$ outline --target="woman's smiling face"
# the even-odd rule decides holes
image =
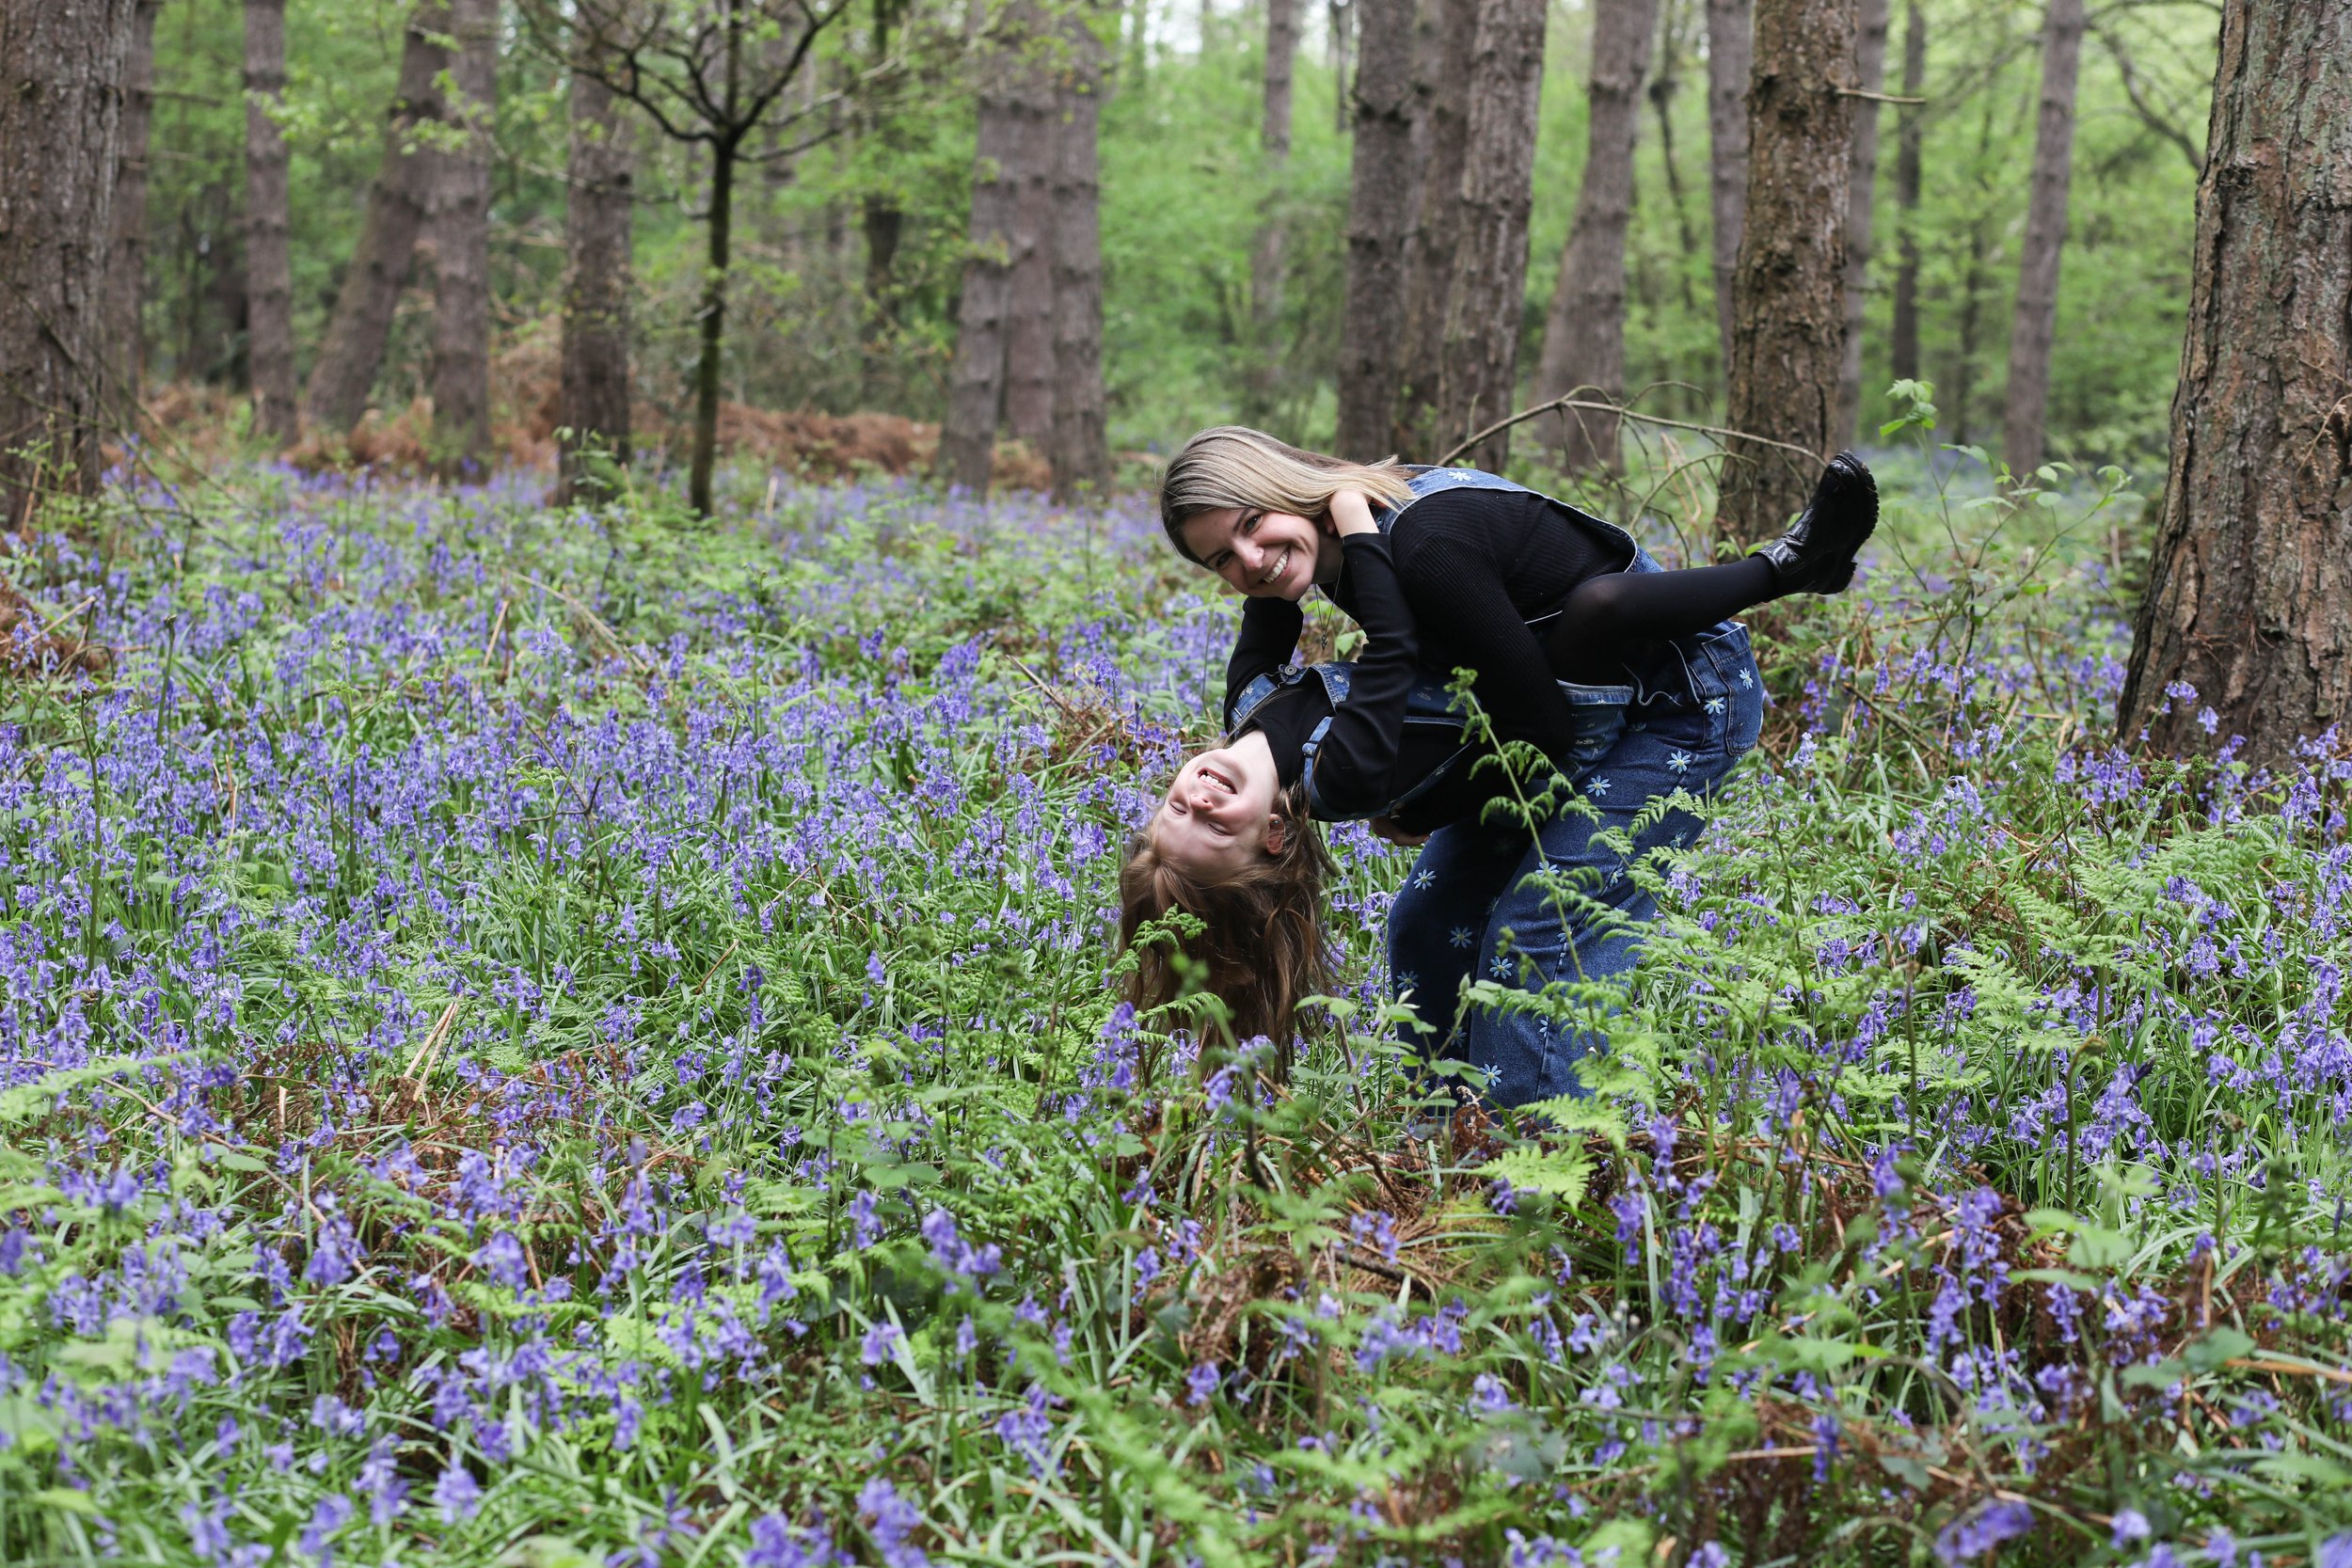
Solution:
[[[1199,562],[1247,596],[1298,600],[1315,584],[1337,577],[1343,557],[1335,535],[1304,516],[1249,508],[1225,508],[1195,514],[1180,524],[1179,532],[1186,549]]]

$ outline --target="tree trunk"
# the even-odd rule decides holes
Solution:
[[[463,132],[463,141],[435,154],[432,166],[436,194],[431,205],[436,245],[433,444],[438,467],[447,476],[479,475],[489,451],[489,336],[488,223],[498,53],[499,0],[452,0],[451,25],[458,47],[453,64],[449,119]]]
[[[153,103],[153,34],[161,0],[135,0],[131,39],[126,55],[107,277],[108,300],[107,350],[114,392],[120,401],[119,417],[128,423],[134,417],[143,372],[143,317],[146,288],[145,262],[151,128]]]
[[[1661,162],[1677,231],[1680,253],[1675,271],[1682,305],[1686,312],[1695,309],[1687,259],[1698,255],[1698,242],[1688,209],[1675,139],[1673,104],[1680,87],[1683,38],[1678,20],[1683,14],[1682,0],[1665,0],[1661,6],[1660,60],[1647,94],[1658,123]]]
[[[89,0],[84,4],[13,6],[0,30],[0,529],[21,529],[41,493],[91,491],[100,476],[99,438],[111,428],[105,405],[106,270],[123,99],[122,84],[135,22],[133,0]]]
[[[1441,451],[1513,411],[1525,288],[1532,182],[1548,8],[1547,0],[1480,0],[1471,70],[1466,80],[1476,84],[1469,113],[1461,189],[1460,230],[1447,297],[1444,341],[1439,363],[1438,417]],[[1498,469],[1508,456],[1507,430],[1462,455],[1471,464]]]
[[[1060,104],[1052,76],[1061,62],[1033,44],[1017,64],[1023,105],[1013,147],[1013,192],[1006,348],[1005,424],[1010,436],[1043,447],[1049,443],[1053,429],[1057,323],[1054,298],[1053,190]]]
[[[1411,85],[1414,35],[1413,0],[1354,0],[1362,10],[1356,90],[1344,302],[1338,385],[1337,453],[1351,460],[1374,461],[1392,451],[1391,423],[1399,333],[1397,304],[1404,291],[1406,252],[1417,205],[1412,166],[1416,103]]]
[[[1851,62],[1855,33],[1853,0],[1759,0],[1756,8],[1746,208],[1734,290],[1735,314],[1726,422],[1731,428],[1826,457],[1833,444],[1835,409],[1841,366],[1846,222],[1852,135],[1851,100],[1838,91]],[[1729,538],[1751,543],[1780,528],[1801,506],[1820,474],[1814,464],[1782,448],[1733,436],[1727,440],[1720,485],[1719,527]]]
[[[1276,404],[1284,358],[1278,329],[1281,312],[1285,239],[1286,171],[1292,138],[1294,62],[1298,40],[1297,0],[1267,0],[1267,27],[1263,86],[1262,150],[1266,188],[1251,258],[1250,311],[1253,337],[1243,422],[1260,426],[1269,422]]]
[[[1995,218],[1989,191],[1979,189],[1979,208],[1966,228],[1967,244],[1959,292],[1961,302],[1949,397],[1939,404],[1947,412],[1956,446],[1970,446],[1987,274],[1993,251]],[[1990,168],[1999,100],[1993,94],[1984,92],[1973,168],[1982,171]]]
[[[2067,225],[2075,96],[2081,44],[2086,24],[2084,0],[2048,0],[2036,144],[2010,345],[2008,383],[2005,392],[2004,455],[2013,474],[2027,474],[2042,465],[2061,251]]]
[[[1350,95],[1350,60],[1356,0],[1328,0],[1327,8],[1328,51],[1334,84],[1334,134],[1344,136],[1348,128]]]
[[[733,141],[713,142],[710,198],[707,225],[707,255],[700,317],[700,346],[696,378],[696,412],[690,476],[690,503],[700,516],[712,515],[717,427],[721,394],[722,356],[732,224],[732,198],[739,149]]]
[[[1922,182],[1922,107],[1907,103],[1898,106],[1897,206],[1898,210],[1898,269],[1894,291],[1890,337],[1891,371],[1895,379],[1917,380],[1921,373],[1918,313],[1919,253],[1917,228]],[[1921,97],[1925,82],[1926,32],[1921,0],[1906,0],[1901,95],[1908,100]]]
[[[1480,0],[1428,0],[1436,22],[1435,34],[1422,53],[1418,90],[1427,103],[1428,140],[1414,233],[1407,259],[1404,331],[1399,352],[1401,370],[1391,449],[1414,461],[1428,462],[1441,453],[1437,412],[1445,334],[1446,304],[1465,214],[1461,194],[1468,142],[1468,96],[1460,86],[1470,80]]]
[[[304,419],[315,433],[336,438],[347,434],[363,413],[380,364],[401,288],[408,274],[417,238],[425,221],[423,151],[417,144],[416,130],[442,115],[438,80],[452,60],[439,40],[451,27],[448,0],[420,0],[406,25],[398,86],[389,114],[383,160],[370,194],[362,229],[310,379]]]
[[[609,87],[585,72],[574,72],[571,87],[566,217],[567,268],[562,325],[562,358],[558,422],[562,436],[556,503],[564,506],[580,499],[588,469],[584,454],[601,452],[624,466],[630,458],[631,422],[628,335],[634,174],[630,150]]]
[[[1596,0],[1592,39],[1588,154],[1571,227],[1552,294],[1534,393],[1538,402],[1582,389],[1612,401],[1622,397],[1625,311],[1625,246],[1632,202],[1633,159],[1640,117],[1640,92],[1657,17],[1656,0]],[[1613,415],[1570,410],[1559,415],[1564,466],[1570,471],[1618,467],[1618,421]]]
[[[1021,160],[1035,105],[1025,79],[1029,40],[1024,24],[982,49],[976,112],[976,149],[966,258],[960,298],[958,341],[934,469],[941,481],[985,493],[991,479],[994,437],[1005,398],[1016,199]],[[1008,24],[1024,23],[1016,12]]]
[[[1710,202],[1712,221],[1712,261],[1719,328],[1720,363],[1727,385],[1733,354],[1735,280],[1748,190],[1749,130],[1748,100],[1753,55],[1753,0],[1707,0],[1708,40],[1708,109],[1710,138]]]
[[[2352,3],[2329,0],[2289,6],[2226,0],[2203,175],[2200,180],[2188,325],[2171,418],[2170,466],[2120,713],[2124,736],[2146,730],[2154,745],[2175,751],[2209,748],[2217,737],[2244,735],[2253,763],[2286,762],[2297,738],[2344,722],[2352,706],[2352,420],[2344,390],[2352,381],[2352,197],[2343,174],[2352,164]],[[2219,721],[2209,735],[2197,707],[2211,706]],[[2173,699],[2169,689],[2183,681],[2199,695]]]
[[[298,397],[292,320],[292,282],[289,234],[289,153],[274,110],[282,103],[285,88],[285,0],[244,0],[244,79],[246,93],[246,209],[250,378],[256,428],[277,447],[291,444],[298,434]]]
[[[1856,440],[1862,404],[1862,364],[1864,320],[1872,242],[1874,198],[1879,142],[1879,103],[1865,98],[1856,102],[1847,214],[1847,254],[1844,290],[1845,318],[1842,365],[1833,435],[1836,446],[1851,447]],[[1875,93],[1883,88],[1889,18],[1888,0],[1859,0],[1854,78],[1864,91]]]
[[[1060,97],[1053,185],[1054,287],[1056,319],[1056,363],[1051,462],[1055,498],[1065,503],[1106,492],[1110,479],[1102,362],[1103,307],[1099,210],[1098,149],[1099,106],[1104,84],[1103,51],[1085,9],[1073,7],[1061,28],[1068,46],[1067,75]]]

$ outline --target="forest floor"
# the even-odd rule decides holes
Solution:
[[[1629,998],[1605,1015],[1587,1097],[1521,1128],[1460,1119],[1394,1040],[1376,932],[1408,862],[1354,827],[1337,831],[1343,1022],[1278,1084],[1263,1049],[1167,1037],[1119,1006],[1107,919],[1120,845],[1211,711],[1233,608],[1168,552],[1142,500],[1081,511],[739,473],[718,523],[696,523],[652,485],[631,511],[556,515],[528,474],[460,490],[268,467],[122,488],[0,556],[22,655],[0,690],[0,1559],[10,1562],[1242,1563],[2252,1562],[2352,1561],[2352,1347],[2347,1331],[2352,860],[2340,736],[2284,768],[2156,759],[2110,733],[2126,641],[2112,584],[2124,535],[2105,491],[2016,513],[1948,499],[1924,466],[1890,491],[1882,547],[1856,594],[1755,618],[1775,707],[1707,838],[1649,876],[1666,910]]]

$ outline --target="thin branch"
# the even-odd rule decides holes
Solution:
[[[1618,417],[1666,427],[1710,435],[1723,438],[1748,441],[1795,453],[1818,463],[1820,454],[1808,449],[1751,433],[1645,414],[1604,400],[1581,399],[1571,395],[1545,402],[1511,415],[1463,439],[1438,460],[1438,467],[1445,467],[1464,451],[1473,449],[1496,434],[1549,411],[1570,409],[1608,412]]]
[[[2104,23],[2093,23],[2092,29],[2116,63],[2128,103],[2144,125],[2177,148],[2201,179],[2204,168],[2203,155],[2179,125],[2151,103],[2143,94],[2144,84],[2122,39]]]

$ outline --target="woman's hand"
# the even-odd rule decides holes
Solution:
[[[1368,825],[1374,834],[1390,844],[1404,847],[1417,847],[1426,843],[1430,835],[1426,833],[1413,833],[1401,830],[1390,816],[1382,816],[1371,819]]]
[[[1332,496],[1328,509],[1328,513],[1333,531],[1342,538],[1377,532],[1368,499],[1360,491],[1342,490]]]

